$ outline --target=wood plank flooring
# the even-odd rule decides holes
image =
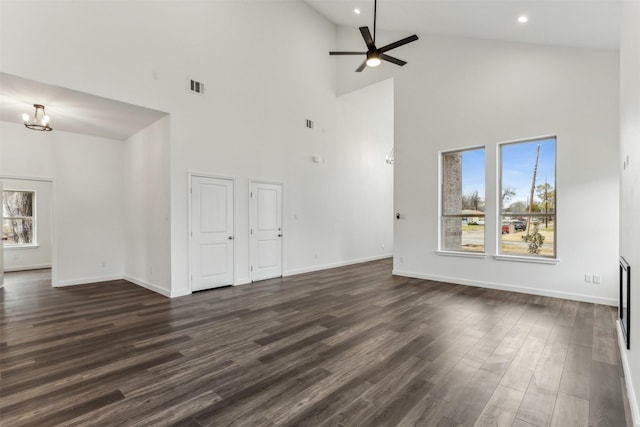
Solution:
[[[0,424],[8,426],[157,426],[551,426],[631,426],[625,415],[624,383],[616,338],[614,307],[391,276],[390,259],[201,293],[171,300],[124,281],[51,289],[48,272],[8,273],[0,297]]]

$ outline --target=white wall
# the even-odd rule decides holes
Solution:
[[[393,146],[393,82],[389,80],[343,95],[335,106],[337,121],[335,135],[329,138],[322,135],[309,146],[310,150],[301,163],[305,171],[300,171],[298,177],[306,177],[304,182],[292,175],[285,190],[285,212],[290,213],[285,220],[285,228],[291,238],[284,241],[287,246],[285,263],[286,273],[290,274],[338,265],[350,260],[361,260],[391,256],[393,248],[393,166],[386,164],[385,159]],[[321,156],[322,163],[311,163],[312,155]],[[325,132],[324,127],[311,132]],[[380,104],[372,104],[372,100],[378,100]],[[293,192],[292,197],[288,197],[287,191]]]
[[[53,216],[54,220],[53,241],[53,284],[59,286],[121,278],[123,269],[123,244],[122,221],[123,199],[123,143],[119,141],[58,131],[48,133],[36,132],[25,129],[23,125],[0,121],[0,143],[2,150],[0,169],[5,176],[53,179]]]
[[[393,75],[395,80],[395,209],[405,217],[395,223],[395,270],[397,274],[617,305],[618,191],[618,56],[616,52],[562,48],[498,42],[422,36],[420,40],[398,50],[396,55],[409,63],[402,68],[386,64],[374,70],[366,69],[362,80],[372,81]],[[560,263],[552,265],[499,261],[490,256],[483,259],[452,258],[437,255],[438,197],[438,151],[480,145],[486,146],[487,168],[487,254],[496,254],[498,237],[496,229],[497,143],[543,135],[557,135],[557,189],[558,193],[557,252]],[[352,63],[338,63],[342,92],[361,85]],[[352,48],[358,36],[341,29],[341,47]],[[602,275],[602,283],[598,285],[583,282],[587,272]],[[399,35],[381,36],[391,41]]]
[[[170,269],[170,210],[169,179],[169,149],[170,117],[167,116],[130,137],[124,143],[124,278],[167,296],[171,296]]]
[[[4,259],[4,271],[16,271],[34,269],[47,268],[51,268],[52,244],[52,198],[53,187],[51,181],[47,181],[23,179],[4,179],[3,188],[7,190],[32,191],[35,192],[35,208],[34,212],[36,225],[34,246],[25,246],[5,247],[3,251]]]
[[[625,344],[620,345],[626,373],[626,379],[635,425],[640,427],[640,289],[638,285],[640,281],[640,222],[637,217],[640,210],[640,38],[640,2],[625,2],[622,14],[623,18],[621,37],[620,134],[620,152],[619,161],[621,185],[620,216],[620,253],[631,265],[632,289],[630,303],[632,312],[630,316],[631,350],[626,350]]]
[[[187,176],[191,172],[236,178],[236,283],[248,282],[248,179],[284,182],[284,269],[286,274],[391,255],[389,204],[380,202],[389,191],[376,189],[381,175],[391,177],[384,159],[388,149],[388,141],[378,148],[379,141],[362,137],[370,131],[351,124],[345,116],[360,114],[336,98],[335,60],[327,52],[336,47],[335,27],[304,3],[297,1],[239,2],[235,1],[75,2],[52,1],[48,2],[4,2],[0,25],[0,60],[6,73],[106,97],[170,113],[170,172],[171,270],[171,295],[188,294],[188,235]],[[25,54],[21,46],[38,44],[43,40],[57,48],[44,51],[37,59]],[[207,89],[203,96],[189,94],[186,83],[192,78],[202,81]],[[165,279],[150,277],[150,272],[126,270],[162,288]],[[310,157],[321,153],[326,163],[314,164]],[[385,218],[385,223],[362,227],[374,218]],[[316,123],[313,132],[304,127],[307,117]],[[20,46],[8,40],[21,40]]]

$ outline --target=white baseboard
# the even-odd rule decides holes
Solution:
[[[57,281],[51,285],[54,287],[62,287],[79,285],[110,281],[119,280],[123,279],[123,275],[111,275],[107,276],[92,277],[79,279]]]
[[[23,271],[32,270],[47,269],[51,268],[51,264],[43,264],[41,265],[30,265],[14,267],[4,267],[4,272],[10,272]]]
[[[380,255],[345,261],[328,264],[293,270],[290,270],[283,272],[283,277],[291,276],[301,274],[318,271],[345,266],[367,262],[390,258],[392,258],[392,254],[383,254],[385,255]]]
[[[640,409],[638,405],[630,371],[628,357],[628,351],[626,348],[626,344],[622,332],[619,319],[616,324],[618,339],[618,343],[620,351],[622,362],[627,394],[628,399],[634,426],[636,427],[640,427]]]
[[[249,284],[253,283],[252,282],[250,278],[243,278],[241,279],[237,279],[234,284],[234,286],[239,286]]]
[[[175,298],[185,296],[193,294],[192,293],[190,289],[182,289],[178,290],[172,291],[171,292],[169,296],[171,298]]]
[[[456,284],[493,289],[551,297],[612,306],[617,306],[619,301],[615,299],[602,298],[585,295],[545,290],[541,289],[516,286],[512,285],[491,282],[467,280],[454,277],[432,275],[393,269],[392,274],[394,275]]]
[[[163,288],[146,281],[128,275],[124,275],[123,278],[128,281],[142,287],[162,295],[166,297],[172,297],[171,292]]]

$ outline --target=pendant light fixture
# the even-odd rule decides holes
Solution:
[[[25,127],[33,130],[42,131],[53,131],[49,124],[50,119],[48,115],[45,114],[45,109],[44,105],[38,104],[32,104],[35,109],[33,117],[30,117],[26,112],[22,116]]]

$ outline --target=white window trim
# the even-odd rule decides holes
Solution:
[[[4,249],[9,250],[33,249],[37,249],[41,246],[37,243],[32,243],[34,244],[11,245],[3,245]]]
[[[436,255],[442,256],[457,257],[470,258],[483,259],[487,257],[487,254],[484,252],[475,252],[453,251],[449,251],[440,250],[436,251]]]
[[[522,262],[529,263],[548,264],[553,265],[558,264],[561,260],[557,258],[533,257],[529,256],[511,255],[506,255],[501,254],[493,256],[495,260],[501,261]]]

